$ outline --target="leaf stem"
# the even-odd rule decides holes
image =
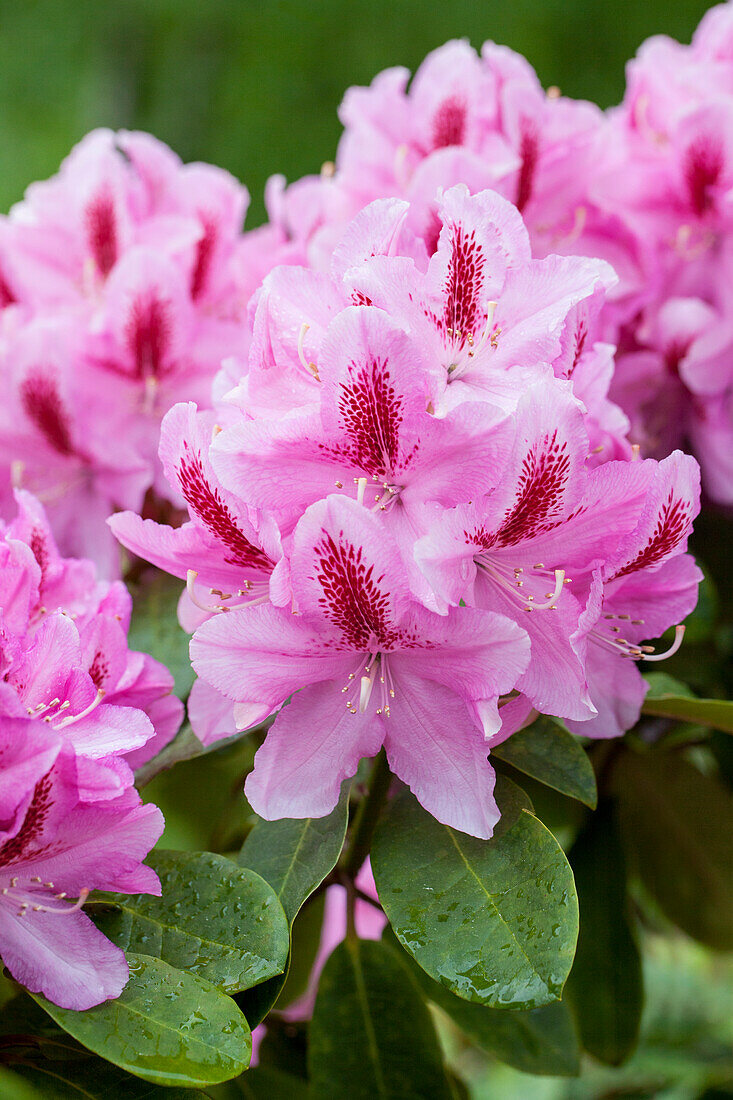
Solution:
[[[341,872],[353,880],[364,862],[369,852],[374,831],[379,816],[388,794],[392,778],[384,749],[376,757],[371,774],[368,789],[356,812],[351,839],[340,868]]]

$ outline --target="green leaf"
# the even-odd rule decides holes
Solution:
[[[617,759],[614,771],[614,787],[618,797],[622,831],[630,860],[634,861],[644,884],[670,919],[693,938],[718,950],[733,950],[733,796],[717,779],[703,774],[682,756],[662,751],[641,753],[627,751]]]
[[[230,744],[241,739],[245,734],[237,733],[230,738],[223,739],[205,747],[195,735],[189,723],[185,721],[173,740],[160,751],[156,756],[139,767],[135,773],[135,779],[137,787],[143,787],[159,774],[170,769],[177,763],[195,759],[208,753],[217,751]]]
[[[422,809],[414,797],[405,790],[392,801],[378,824],[372,848],[372,865],[380,901],[400,942],[430,976],[464,999],[501,1008],[532,1009],[559,999],[572,962],[578,927],[577,898],[569,864],[555,838],[527,808],[524,794],[513,784],[499,776],[496,794],[503,815],[491,841],[478,840],[439,823]]]
[[[247,1068],[251,1054],[251,1035],[246,1019],[233,1001],[205,980],[178,970],[161,960],[146,955],[131,953],[128,957],[131,972],[129,981],[119,998],[80,1012],[60,1008],[36,993],[34,998],[62,1028],[90,1050],[121,1068],[154,1084],[195,1087],[218,1083],[239,1075]]]
[[[282,1009],[301,997],[306,991],[311,972],[320,946],[323,924],[326,892],[324,891],[307,902],[298,914],[291,928],[291,953],[286,982],[278,999],[278,1007]]]
[[[246,989],[281,973],[285,968],[289,947],[289,929],[283,910],[271,887],[254,872],[237,866],[233,861],[211,853],[191,853],[154,850],[147,860],[161,879],[162,897],[145,894],[131,896],[109,895],[115,908],[98,910],[94,915],[98,927],[122,949],[152,955],[209,981],[224,992],[231,993]]]
[[[239,1094],[247,1100],[308,1100],[310,1095],[307,1082],[275,1068],[267,1066],[257,1066],[232,1083],[237,1089]]]
[[[257,872],[273,887],[291,924],[306,900],[335,866],[342,849],[348,821],[349,781],[342,788],[341,798],[332,813],[323,818],[285,819],[274,821],[259,820],[248,836],[238,857],[238,863]],[[278,999],[288,978],[291,961],[290,956],[285,972],[239,998],[238,1002],[253,1027],[262,1021]]]
[[[729,733],[733,733],[733,702],[725,700],[696,698],[688,687],[664,673],[646,675],[650,688],[642,707],[643,713],[711,727]]]
[[[322,973],[310,1028],[308,1059],[312,1095],[322,1100],[450,1100],[452,1093],[442,1065],[438,1041],[430,1015],[413,981],[394,950],[383,942],[346,939],[329,957]]]
[[[4,1100],[44,1100],[44,1096],[53,1096],[55,1094],[38,1091],[31,1082],[5,1068],[0,1065],[0,1094]]]
[[[133,611],[128,639],[130,648],[150,654],[165,665],[174,676],[176,694],[185,700],[195,679],[189,656],[189,636],[178,624],[177,607],[183,586],[181,581],[157,570],[147,574],[133,590]]]
[[[335,866],[342,848],[348,821],[348,804],[350,784],[346,784],[336,808],[324,818],[284,819],[273,821],[259,821],[249,834],[238,857],[239,864],[255,871],[273,887],[291,924],[304,902]]]
[[[126,1073],[110,1063],[98,1058],[87,1056],[84,1060],[68,1061],[39,1061],[33,1064],[16,1067],[23,1079],[39,1090],[32,1095],[48,1100],[146,1100],[191,1100],[196,1094],[187,1089],[157,1086]],[[14,1094],[2,1090],[3,1100],[14,1100]],[[25,1100],[19,1093],[16,1100]],[[0,1087],[5,1083],[0,1075]]]
[[[467,1002],[428,976],[407,953],[402,952],[401,958],[426,997],[447,1014],[472,1042],[498,1060],[523,1072],[535,1075],[576,1076],[580,1069],[580,1051],[571,1013],[565,1001],[557,1001],[543,1007],[525,1011],[508,1011]],[[399,946],[390,928],[384,933],[387,941]]]
[[[644,996],[641,960],[628,910],[624,853],[611,805],[606,803],[597,813],[593,814],[568,855],[574,872],[580,907],[580,930],[575,960],[567,985],[567,994],[575,1007],[581,1039],[586,1050],[601,1062],[615,1066],[625,1061],[635,1049],[638,1039]]]
[[[558,720],[543,716],[526,728],[514,734],[504,742],[491,750],[491,757],[497,757],[522,772],[566,795],[582,802],[591,808],[595,808],[597,801],[595,776],[589,759],[581,744]]]

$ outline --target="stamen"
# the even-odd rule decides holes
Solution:
[[[546,594],[547,603],[534,603],[534,609],[551,609],[562,592],[564,583],[565,573],[564,569],[555,569],[555,586],[553,592]],[[532,597],[527,598],[532,600]]]
[[[378,662],[378,658],[374,658],[371,665],[368,669],[368,675],[362,675],[360,684],[359,713],[365,713],[371,696],[373,687],[375,680]]]
[[[145,414],[151,414],[154,410],[159,388],[159,383],[158,378],[154,375],[150,374],[145,377],[143,403],[142,407]]]
[[[13,489],[21,489],[22,485],[25,463],[21,460],[16,459],[11,461],[11,485]]]
[[[489,338],[491,330],[493,326],[494,317],[498,302],[492,300],[487,303],[487,319],[479,342],[473,347],[473,336],[471,335],[470,343],[471,349],[469,352],[469,357],[473,357],[482,350]],[[492,340],[492,347],[494,345]]]
[[[92,703],[87,706],[83,711],[78,714],[68,716],[54,726],[56,731],[69,726],[88,716],[91,713],[100,705],[105,694],[104,690],[100,688],[97,692],[96,696]]]
[[[367,485],[367,477],[361,477],[354,480],[357,485],[357,502],[363,506],[365,493]]]
[[[198,572],[190,569],[187,572],[186,584],[188,595],[195,606],[204,611],[210,613],[216,613],[221,609],[217,606],[211,606],[202,602],[197,595],[195,589],[195,582],[198,576]]]
[[[675,637],[673,642],[669,649],[665,652],[660,654],[644,655],[642,659],[647,662],[660,661],[664,660],[668,658],[678,651],[682,643],[686,627],[683,625],[677,625],[675,628]]]
[[[82,908],[89,896],[90,890],[86,888],[82,888],[79,893],[79,898],[73,905],[63,908],[58,908],[40,904],[32,905],[32,911],[37,912],[44,912],[55,915],[67,915]]]
[[[640,455],[640,444],[632,444],[631,448],[632,454],[631,461],[635,461],[639,459]]]
[[[316,364],[307,360],[304,353],[304,339],[306,334],[310,327],[305,321],[301,327],[298,338],[298,355],[301,362],[305,369],[314,377],[316,381],[320,381],[318,370]]]

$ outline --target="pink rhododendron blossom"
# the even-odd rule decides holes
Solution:
[[[59,733],[38,720],[0,717],[0,952],[5,965],[16,980],[65,1008],[81,1010],[120,995],[129,977],[124,953],[100,932],[81,908],[91,890],[161,893],[156,874],[140,862],[162,833],[163,819],[157,807],[143,805],[133,788],[108,793],[106,797],[91,802],[80,793],[79,761]]]
[[[612,392],[631,417],[632,435],[649,454],[661,457],[675,447],[690,442],[701,461],[704,487],[712,498],[723,503],[733,502],[729,455],[733,449],[733,295],[730,288],[733,257],[733,67],[729,47],[733,29],[733,5],[727,3],[708,12],[688,47],[660,35],[647,41],[628,67],[626,93],[622,105],[610,112],[604,146],[591,187],[598,202],[643,240],[660,273],[647,302],[624,322],[616,337],[623,350]]]
[[[246,190],[224,171],[205,164],[184,165],[168,148],[148,135],[100,130],[90,134],[70,153],[55,178],[30,186],[25,197],[0,224],[0,300],[4,307],[0,359],[7,384],[0,420],[0,505],[10,508],[12,487],[26,487],[43,501],[62,552],[95,559],[108,577],[118,573],[118,549],[103,522],[115,508],[141,509],[146,489],[180,507],[181,499],[163,475],[156,456],[161,418],[176,401],[191,399],[204,406],[210,402],[211,382],[225,357],[246,355],[248,334],[244,321],[247,302],[259,279],[259,271],[250,272],[243,248],[242,224],[248,201]]]
[[[80,778],[89,773],[89,797],[97,786],[100,769],[110,774],[118,787],[131,784],[131,768],[150,758],[175,735],[182,718],[182,703],[172,695],[173,679],[168,670],[150,656],[128,650],[127,637],[131,607],[130,596],[121,582],[99,582],[92,562],[60,557],[42,508],[28,493],[17,491],[18,517],[0,530],[0,600],[2,633],[0,637],[0,714],[41,724],[56,732],[80,756],[99,765],[80,765]]]
[[[610,723],[594,671],[602,599],[616,600],[620,556],[648,536],[648,509],[663,485],[686,502],[684,534],[669,543],[664,561],[648,554],[633,569],[659,591],[660,607],[645,636],[611,653],[630,668],[619,676],[621,713],[632,723],[638,717],[641,681],[633,663],[654,656],[638,646],[684,617],[694,601],[698,572],[679,563],[694,510],[694,461],[679,459],[662,469],[654,460],[634,461],[623,416],[607,397],[613,349],[595,337],[614,273],[602,261],[556,256],[534,259],[522,217],[506,198],[457,186],[445,192],[434,208],[441,227],[432,254],[411,227],[411,205],[379,199],[353,219],[321,271],[295,266],[275,268],[251,303],[250,369],[239,379],[232,363],[222,373],[214,412],[179,404],[164,420],[160,450],[165,475],[187,501],[190,521],[176,531],[126,512],[109,520],[124,545],[187,581],[178,616],[193,636],[190,653],[198,676],[188,710],[196,733],[207,743],[275,716],[245,787],[253,808],[263,817],[326,815],[335,804],[342,780],[384,745],[392,769],[438,819],[478,836],[490,836],[497,816],[488,750],[538,711],[559,715],[594,737],[620,733],[623,723]],[[663,583],[667,571],[687,569],[683,599]]]

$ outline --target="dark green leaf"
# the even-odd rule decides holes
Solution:
[[[711,727],[733,734],[733,702],[725,700],[696,698],[688,687],[664,673],[646,675],[651,687],[642,706],[643,713]]]
[[[181,581],[158,570],[146,575],[134,591],[133,611],[129,635],[129,645],[131,649],[148,653],[161,662],[171,671],[175,680],[175,691],[179,698],[186,698],[195,679],[189,656],[189,635],[178,625],[177,606],[184,585]]]
[[[4,1100],[44,1100],[45,1095],[54,1096],[54,1094],[40,1091],[29,1081],[5,1068],[0,1065],[0,1094]]]
[[[285,819],[274,821],[259,820],[248,836],[238,858],[239,863],[257,872],[273,887],[291,924],[305,901],[335,866],[342,848],[348,822],[348,806],[350,783],[345,783],[338,806],[325,818]],[[291,962],[291,958],[284,973],[237,999],[252,1027],[261,1022],[279,998],[287,979]]]
[[[205,980],[175,969],[160,959],[132,952],[128,957],[131,971],[130,980],[119,998],[80,1012],[60,1008],[39,995],[33,997],[62,1028],[90,1050],[123,1069],[155,1084],[194,1087],[217,1083],[239,1075],[248,1067],[251,1051],[251,1035],[246,1019],[233,1001]]]
[[[441,1061],[439,1046],[431,1018],[416,986],[394,950],[383,942],[347,940],[334,949],[322,972],[310,1030],[308,1058],[312,1095],[322,1100],[451,1100],[451,1091]]]
[[[325,902],[325,891],[307,902],[296,917],[291,930],[291,955],[286,982],[278,999],[278,1007],[282,1010],[305,993],[310,975],[320,944],[323,925]]]
[[[273,887],[291,924],[303,903],[335,866],[342,848],[348,820],[348,801],[350,784],[346,784],[338,804],[332,813],[322,818],[284,819],[273,821],[259,821],[247,838],[238,858],[239,864],[255,871]]]
[[[717,779],[703,774],[679,754],[659,752],[625,752],[616,763],[614,781],[629,858],[633,860],[645,885],[669,918],[692,937],[714,948],[728,951],[733,945],[733,796]]]
[[[248,1100],[308,1100],[310,1095],[307,1082],[277,1069],[267,1066],[257,1066],[231,1084],[236,1087],[238,1094]]]
[[[478,840],[441,824],[424,811],[412,795],[404,791],[391,802],[378,825],[372,849],[372,865],[380,901],[401,943],[430,976],[464,999],[500,1008],[534,1008],[559,999],[572,962],[578,926],[577,900],[571,869],[556,839],[526,807],[522,791],[500,776],[496,792],[503,816],[491,841]]]
[[[597,792],[594,772],[587,755],[579,741],[557,720],[542,716],[528,727],[517,732],[504,742],[491,750],[492,755],[510,764],[516,769],[566,795],[579,800],[594,809],[597,801]]]
[[[233,861],[211,853],[170,852],[154,850],[147,859],[161,879],[162,897],[145,894],[131,896],[109,895],[116,908],[96,912],[95,920],[99,928],[122,949],[160,957],[171,965],[205,978],[224,992],[230,993],[249,988],[283,972],[289,949],[289,929],[283,910],[271,887],[252,871],[237,866]]]
[[[17,1066],[17,1071],[23,1079],[34,1085],[39,1091],[33,1094],[47,1100],[138,1100],[192,1100],[197,1094],[187,1089],[157,1086],[125,1072],[110,1063],[88,1055],[84,1060],[58,1062],[41,1060],[32,1065]],[[3,1100],[13,1100],[13,1094],[2,1091]],[[25,1100],[19,1094],[17,1100]],[[4,1083],[0,1076],[0,1087]]]
[[[643,1003],[643,984],[641,960],[628,910],[624,856],[611,805],[606,804],[597,813],[593,814],[571,850],[569,857],[574,873],[580,908],[580,930],[575,960],[567,985],[567,995],[575,1006],[580,1034],[584,1048],[601,1062],[617,1066],[629,1057],[637,1043]]]
[[[426,997],[446,1013],[471,1041],[498,1060],[523,1072],[536,1075],[573,1076],[578,1074],[580,1067],[580,1052],[571,1014],[564,1000],[543,1007],[526,1011],[507,1011],[467,1002],[428,976],[404,951],[401,957]],[[399,947],[389,927],[384,937]]]

